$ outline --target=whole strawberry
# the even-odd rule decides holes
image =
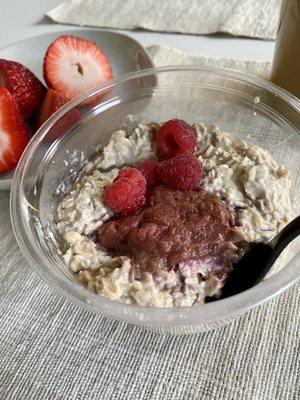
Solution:
[[[69,99],[61,93],[56,91],[53,89],[49,89],[46,94],[41,105],[37,114],[36,123],[37,130],[52,114],[53,114],[69,101]]]
[[[160,183],[175,189],[182,190],[188,190],[197,189],[200,185],[202,178],[202,166],[195,156],[195,155],[191,153],[179,155],[176,157],[160,163],[158,169],[158,174]]]
[[[33,73],[27,68],[18,62],[0,59],[0,86],[4,87],[10,91],[17,103],[21,113],[24,118],[28,118],[32,116],[35,111],[40,105],[43,99],[45,89],[43,85]]]

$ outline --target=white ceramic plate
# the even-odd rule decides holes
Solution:
[[[131,38],[122,34],[109,31],[105,31],[93,29],[79,29],[75,30],[71,30],[48,33],[23,40],[8,46],[0,50],[0,58],[17,61],[23,64],[27,67],[43,82],[42,68],[44,55],[51,42],[61,35],[69,34],[81,37],[92,41],[101,46],[108,57],[112,65],[114,77],[142,69],[153,67],[152,63],[145,49],[137,42]],[[13,175],[13,171],[6,173],[0,173],[0,190],[9,189]]]

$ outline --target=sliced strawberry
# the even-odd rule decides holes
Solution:
[[[18,162],[19,159],[29,140],[29,136],[17,104],[13,96],[6,88],[0,87],[0,172],[8,171],[14,168]]]
[[[61,92],[69,98],[72,99],[97,86],[107,81],[112,78],[112,69],[108,59],[100,47],[90,41],[77,37],[69,35],[64,35],[57,38],[49,47],[45,55],[43,68],[44,72],[44,79],[49,87]]]
[[[53,89],[49,89],[47,92],[37,116],[36,125],[38,129],[52,114],[53,114],[65,104],[69,101],[69,99],[61,93]]]
[[[24,118],[30,117],[35,111],[41,103],[45,89],[43,85],[31,71],[21,64],[17,62],[0,59],[0,86],[7,88],[13,95],[19,107],[21,113]]]

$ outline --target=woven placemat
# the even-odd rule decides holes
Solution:
[[[9,217],[9,193],[0,191],[0,400],[49,400],[94,400],[158,399],[171,400],[298,400],[300,396],[300,285],[295,285],[283,294],[257,309],[251,311],[231,324],[211,332],[187,336],[173,336],[149,332],[144,329],[98,316],[84,310],[64,299],[40,279],[22,256],[13,235]],[[183,53],[168,48],[155,46],[149,49],[155,64],[187,62]],[[220,66],[230,62],[231,67],[239,68],[240,62],[199,57],[192,59],[194,63],[204,62]],[[252,73],[268,74],[268,64],[250,63]]]

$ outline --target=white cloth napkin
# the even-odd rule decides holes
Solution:
[[[255,61],[224,58],[215,58],[202,55],[191,55],[165,45],[153,45],[146,48],[155,66],[184,65],[211,66],[235,69],[257,75],[265,79],[269,79],[271,68],[271,61]]]
[[[155,31],[188,33],[189,34],[207,34],[219,32],[223,32],[238,36],[245,36],[266,39],[274,39],[276,35],[280,4],[280,0],[149,0],[145,1],[135,0],[68,0],[46,14],[55,22],[85,26],[104,27],[120,29],[143,29]]]

